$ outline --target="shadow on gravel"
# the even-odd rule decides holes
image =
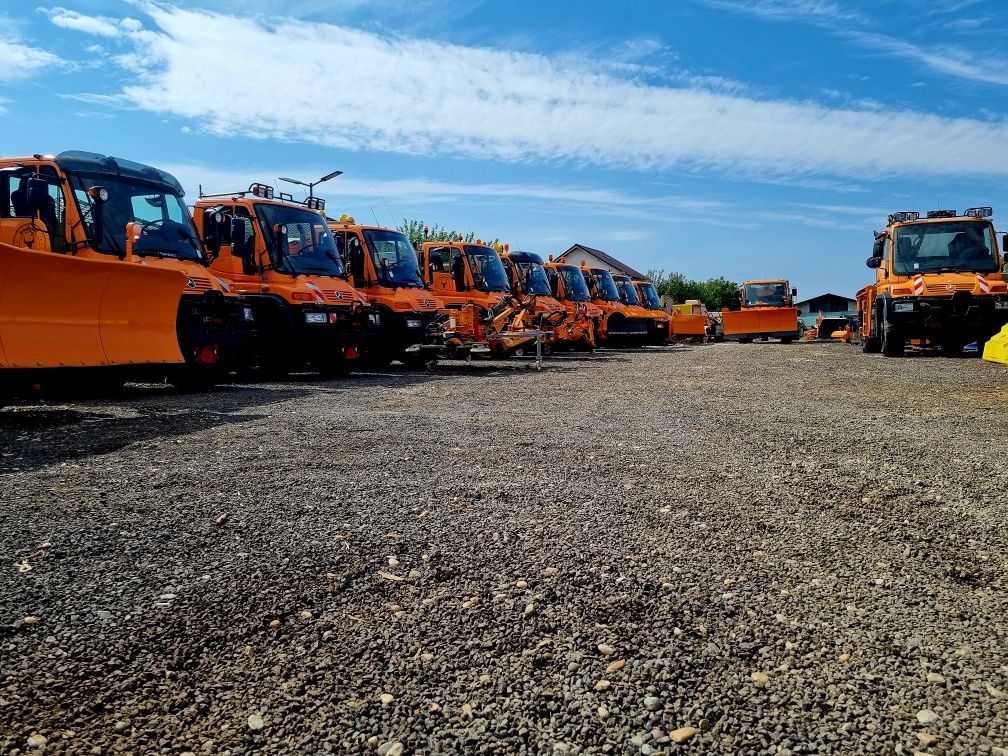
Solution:
[[[93,400],[80,400],[84,407],[40,406],[16,407],[0,412],[0,474],[33,470],[60,463],[114,452],[130,444],[151,440],[176,437],[212,427],[240,423],[263,418],[265,413],[248,413],[249,409],[307,395],[306,389],[248,389],[225,387],[201,393],[183,393],[157,386],[127,386],[116,396]]]

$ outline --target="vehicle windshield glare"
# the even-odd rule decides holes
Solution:
[[[112,174],[68,172],[68,177],[84,227],[84,235],[92,241],[95,251],[122,256],[126,247],[126,225],[131,222],[139,223],[139,237],[133,243],[133,253],[142,256],[146,255],[195,261],[203,264],[207,262],[191,219],[180,195],[164,185],[135,180]],[[95,207],[87,189],[93,186],[103,186],[109,193],[108,200],[102,204],[102,239],[95,239]]]
[[[629,278],[622,276],[615,280],[620,294],[621,301],[629,305],[640,305],[640,300],[635,288]]]
[[[649,282],[643,282],[638,285],[644,304],[648,309],[655,310],[662,310],[661,300],[654,285]]]
[[[489,247],[478,245],[465,245],[464,249],[467,256],[476,288],[486,292],[505,292],[509,291],[507,276],[499,256],[495,250]]]
[[[763,306],[782,307],[787,305],[787,284],[783,282],[769,282],[749,284],[744,287],[744,305],[748,307]]]
[[[621,301],[620,295],[612,276],[608,270],[595,270],[591,272],[594,279],[596,288],[596,298],[607,301]]]
[[[273,240],[269,248],[276,253],[274,263],[277,270],[295,275],[316,275],[340,277],[344,274],[343,262],[324,218],[316,212],[296,206],[264,203],[257,203],[256,212],[260,217],[266,239]],[[282,237],[273,230],[280,225],[287,230]]]
[[[565,289],[566,298],[572,301],[588,301],[592,298],[583,276],[577,268],[573,266],[560,266],[560,271],[563,277]]]
[[[981,221],[955,221],[953,222],[912,224],[897,227],[895,232],[896,242],[893,270],[896,275],[915,275],[921,273],[946,271],[993,272],[998,271],[998,263],[994,255],[994,243],[991,223]]]
[[[552,292],[544,269],[541,263],[527,262],[516,262],[515,264],[522,290],[525,294],[539,296],[552,296]]]
[[[420,274],[417,256],[407,237],[401,232],[385,229],[366,229],[364,234],[379,281],[382,285],[398,287],[424,288],[425,284]]]

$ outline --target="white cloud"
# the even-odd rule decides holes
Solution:
[[[29,78],[48,67],[62,67],[62,61],[58,56],[45,50],[10,41],[0,40],[0,82],[10,82]]]
[[[505,161],[562,162],[648,170],[713,169],[735,175],[774,177],[936,175],[1008,175],[1008,151],[974,150],[973,146],[1008,143],[1008,124],[901,110],[828,107],[817,103],[762,99],[702,89],[659,86],[607,72],[603,64],[369,33],[345,27],[280,18],[269,22],[144,3],[154,27],[125,34],[134,51],[118,59],[130,79],[120,94],[122,102],[151,112],[188,118],[210,133],[309,142],[344,150],[374,150],[421,155],[444,154]],[[831,3],[811,3],[822,14],[838,12]]]
[[[60,7],[49,9],[40,9],[47,13],[51,22],[59,27],[92,35],[107,37],[116,37],[125,32],[135,32],[140,30],[141,26],[140,22],[131,18],[115,19],[98,16],[91,16],[72,10]]]

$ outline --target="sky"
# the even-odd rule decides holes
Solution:
[[[851,296],[874,276],[864,263],[889,212],[991,205],[997,220],[1008,211],[1008,53],[1003,0],[933,0],[926,2],[798,0],[542,1],[526,0],[229,0],[64,0],[59,6],[11,0],[0,5],[0,154],[9,156],[83,149],[153,164],[178,176],[191,203],[200,191],[228,193],[258,180],[304,196],[279,176],[312,180],[339,168],[344,174],[316,188],[329,213],[392,226],[413,217],[547,256],[577,243],[600,248],[641,270],[678,271],[693,279],[789,277],[802,299],[828,291]]]

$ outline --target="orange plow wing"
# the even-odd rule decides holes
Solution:
[[[175,364],[183,362],[176,330],[177,312],[186,277],[181,272],[121,262],[113,258],[108,261],[84,259],[47,252],[36,252],[0,243],[0,368],[45,368],[145,364]]]
[[[738,311],[723,311],[723,326],[725,338],[745,339],[771,337],[780,338],[798,338],[797,308],[780,308],[756,308]]]
[[[705,336],[708,323],[708,316],[701,314],[683,314],[673,311],[670,322],[670,333],[673,338],[694,337],[701,337]]]

